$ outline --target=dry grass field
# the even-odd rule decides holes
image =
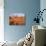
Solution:
[[[25,23],[25,17],[21,16],[10,16],[9,19],[9,24],[12,25],[24,25]]]

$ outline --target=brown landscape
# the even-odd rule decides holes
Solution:
[[[25,25],[25,17],[23,16],[9,16],[9,25]]]

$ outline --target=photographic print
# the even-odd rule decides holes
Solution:
[[[25,15],[21,13],[15,13],[9,16],[9,25],[25,25]]]

